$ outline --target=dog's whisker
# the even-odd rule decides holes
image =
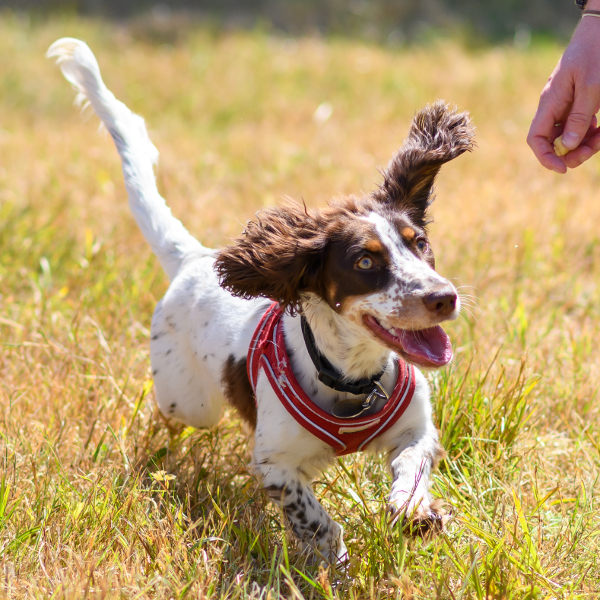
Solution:
[[[469,309],[465,308],[463,312],[463,310],[460,311],[460,315],[462,316],[466,316],[467,315],[473,319],[474,319],[477,323],[478,319],[475,314],[471,311]]]
[[[462,298],[461,300],[461,305],[470,306],[475,308],[479,308],[478,304],[476,302],[469,299],[463,300]]]

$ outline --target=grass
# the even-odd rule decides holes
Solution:
[[[561,51],[556,45],[536,46],[525,52],[502,46],[469,51],[450,41],[396,51],[340,39],[282,39],[259,32],[222,34],[200,29],[179,46],[150,45],[128,30],[105,23],[63,19],[33,24],[4,14],[0,21],[0,592],[5,598],[388,598],[421,599],[596,598],[600,592],[599,420],[600,260],[600,163],[596,159],[563,177],[541,170],[523,141],[541,89]],[[86,38],[96,53],[109,87],[135,111],[144,115],[161,156],[157,180],[175,214],[207,245],[224,245],[260,207],[277,203],[284,194],[321,206],[333,195],[370,190],[378,180],[377,170],[400,144],[415,110],[440,96],[472,111],[480,147],[442,170],[431,235],[439,269],[477,303],[447,327],[457,352],[453,366],[431,375],[436,416],[448,456],[434,476],[433,489],[455,514],[445,534],[432,540],[407,541],[382,516],[389,485],[382,460],[358,455],[341,460],[315,484],[319,497],[345,530],[352,561],[347,575],[307,564],[247,470],[249,444],[233,411],[227,411],[217,430],[168,429],[154,408],[148,350],[148,329],[153,308],[168,284],[129,214],[116,151],[93,119],[83,120],[72,106],[73,92],[43,54],[52,41],[64,35]],[[327,120],[313,118],[323,102],[333,111]]]

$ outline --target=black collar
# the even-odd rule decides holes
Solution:
[[[306,318],[301,315],[301,327],[306,347],[313,363],[318,373],[318,379],[325,385],[337,391],[343,392],[347,392],[354,395],[372,394],[382,397],[388,397],[379,381],[385,372],[385,368],[380,372],[369,379],[365,378],[357,380],[347,381],[343,380],[343,376],[318,349],[316,346],[314,336]]]

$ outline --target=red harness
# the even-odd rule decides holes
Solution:
[[[273,303],[265,313],[257,327],[249,348],[247,366],[250,383],[255,393],[260,369],[264,371],[272,387],[283,405],[296,421],[315,436],[330,445],[339,456],[365,449],[372,440],[385,432],[402,416],[412,399],[415,389],[414,367],[401,360],[397,360],[398,376],[393,392],[384,407],[378,412],[369,416],[344,419],[337,418],[322,410],[311,400],[298,383],[292,371],[285,347],[282,320],[283,312],[277,303]]]

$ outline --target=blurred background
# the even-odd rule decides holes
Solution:
[[[141,0],[0,0],[0,599],[40,598],[277,600],[290,597],[290,570],[306,598],[577,599],[600,597],[600,245],[600,157],[563,176],[542,169],[524,141],[541,92],[581,14],[571,0],[206,0],[161,2]],[[144,119],[161,156],[156,179],[173,212],[207,247],[221,247],[237,236],[260,208],[279,204],[285,196],[318,208],[337,195],[369,193],[381,180],[379,171],[401,144],[416,110],[440,97],[470,112],[476,127],[477,150],[443,167],[429,231],[439,273],[451,278],[461,292],[464,312],[446,328],[456,351],[452,366],[430,375],[436,420],[448,458],[433,477],[433,491],[455,515],[445,536],[406,546],[400,528],[391,531],[383,517],[389,481],[382,461],[360,454],[334,466],[316,483],[319,499],[345,530],[352,561],[348,589],[316,593],[324,574],[304,569],[300,551],[282,552],[284,535],[278,511],[269,505],[247,468],[251,452],[233,410],[227,413],[217,431],[165,428],[153,401],[149,346],[151,315],[169,283],[129,213],[119,159],[109,134],[98,132],[98,119],[73,107],[74,92],[45,54],[51,43],[65,35],[85,40],[95,52],[108,88]]]
[[[217,27],[234,28],[252,28],[260,26],[295,35],[311,33],[352,35],[371,40],[398,45],[440,33],[465,36],[470,42],[504,41],[513,37],[518,45],[526,45],[532,35],[568,37],[579,15],[571,0],[425,0],[418,1],[410,0],[174,0],[158,3],[151,0],[6,0],[0,0],[0,7],[26,12],[42,17],[56,12],[85,16],[99,16],[108,18],[146,21],[151,35],[166,38],[182,35],[182,26],[208,22]]]

